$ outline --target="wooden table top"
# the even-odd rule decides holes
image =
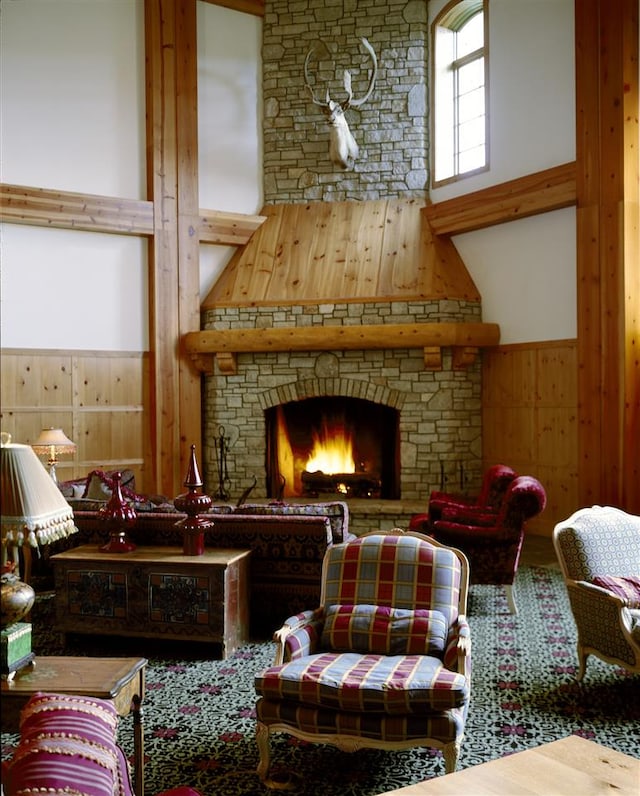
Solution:
[[[615,793],[619,796],[640,796],[640,760],[583,738],[574,735],[566,738],[485,763],[389,792],[383,796],[493,796],[500,794],[504,796],[587,796],[594,794]]]
[[[51,557],[52,562],[58,560],[85,561],[92,564],[118,562],[155,563],[189,565],[205,565],[214,564],[226,566],[241,558],[249,556],[251,551],[247,548],[240,549],[220,548],[207,548],[202,555],[184,555],[182,547],[172,546],[153,545],[138,546],[135,550],[125,553],[105,553],[100,550],[101,545],[90,544],[80,546],[58,553]]]
[[[19,670],[11,680],[2,680],[1,687],[2,698],[21,697],[40,691],[59,693],[79,694],[105,699],[115,699],[121,690],[148,662],[146,658],[132,657],[122,657],[106,658],[102,657],[36,656],[34,665],[27,666]]]

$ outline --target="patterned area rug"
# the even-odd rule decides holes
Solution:
[[[469,611],[473,648],[473,680],[472,701],[459,766],[464,768],[573,734],[577,734],[640,758],[640,678],[590,657],[583,685],[576,683],[575,628],[559,571],[540,567],[520,567],[516,587],[519,615],[509,615],[503,588],[479,585],[471,588]],[[199,789],[204,796],[247,796],[270,793],[257,779],[253,679],[255,672],[273,662],[274,646],[269,642],[248,644],[227,661],[211,660],[208,647],[73,636],[64,650],[50,628],[52,599],[39,599],[34,609],[34,650],[39,654],[143,655],[149,659],[144,707],[147,796],[184,783]],[[417,749],[396,753],[364,750],[349,755],[329,746],[304,744],[281,734],[272,740],[272,774],[294,772],[303,783],[296,793],[317,796],[370,796],[444,774],[444,761],[436,750]],[[131,720],[122,719],[119,740],[132,759],[133,747]],[[10,756],[18,736],[2,734],[2,758]]]

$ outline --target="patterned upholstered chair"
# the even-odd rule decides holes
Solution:
[[[443,510],[447,509],[450,514],[455,511],[470,512],[477,511],[485,513],[498,513],[508,487],[517,474],[513,469],[505,465],[499,464],[489,467],[485,472],[480,492],[476,497],[466,497],[460,494],[437,491],[431,491],[427,513],[413,515],[410,521],[409,529],[427,533],[430,526],[434,521],[441,519]]]
[[[470,635],[466,617],[468,566],[463,553],[442,546],[423,535],[396,529],[388,533],[374,532],[328,549],[323,562],[321,607],[292,616],[275,635],[277,645],[276,664],[256,675],[257,740],[260,754],[258,773],[267,784],[270,764],[269,735],[274,732],[284,732],[306,741],[331,744],[347,752],[366,747],[394,750],[418,746],[442,748],[447,774],[455,769],[462,740],[470,697]]]
[[[632,515],[613,507],[594,506],[581,509],[554,527],[553,540],[566,585],[578,634],[577,649],[579,662],[578,681],[585,675],[588,656],[592,654],[609,663],[615,664],[634,672],[640,672],[640,516]]]
[[[443,508],[442,519],[432,522],[429,534],[442,543],[462,550],[470,562],[470,584],[485,584],[504,585],[510,612],[516,614],[517,610],[513,588],[524,537],[526,522],[544,510],[546,503],[546,493],[540,482],[531,476],[517,476],[509,485],[498,515],[492,512],[486,513],[474,510],[465,513],[458,507],[451,509]]]

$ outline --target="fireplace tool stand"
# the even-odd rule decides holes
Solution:
[[[227,455],[229,448],[229,438],[225,434],[225,430],[223,426],[219,426],[219,434],[215,441],[215,451],[218,474],[218,489],[214,496],[215,500],[228,501],[230,497],[229,487],[231,483],[228,472],[227,461]]]

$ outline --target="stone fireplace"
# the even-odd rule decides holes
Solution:
[[[373,452],[371,430],[360,443],[359,464],[380,474],[390,462],[395,465],[391,476],[385,471],[385,491],[371,496],[376,512],[392,506],[396,517],[425,506],[430,491],[444,486],[456,489],[479,482],[481,470],[481,425],[480,360],[456,368],[451,349],[443,348],[441,369],[427,367],[423,348],[364,348],[360,350],[262,351],[238,353],[234,372],[224,373],[217,368],[205,378],[205,406],[204,451],[207,492],[216,494],[220,464],[215,442],[222,430],[228,441],[226,457],[230,499],[233,503],[256,480],[250,499],[263,500],[280,496],[276,474],[280,465],[274,466],[274,419],[288,407],[302,407],[310,400],[327,399],[329,410],[350,405],[337,399],[356,399],[374,407],[371,422],[395,425],[382,451]],[[228,330],[230,334],[246,329],[298,328],[348,326],[382,326],[386,324],[479,321],[480,304],[452,299],[418,302],[333,303],[282,307],[220,307],[205,311],[204,329]],[[300,448],[308,447],[312,433],[299,427],[293,433]],[[295,483],[288,483],[285,499],[295,494]],[[353,406],[346,412],[346,421],[353,422]],[[338,489],[335,497],[351,499]],[[367,496],[357,495],[359,505]]]
[[[205,375],[203,449],[206,490],[214,496],[222,479],[233,503],[255,482],[250,500],[311,500],[324,482],[313,480],[309,494],[303,494],[307,457],[313,435],[338,405],[346,415],[332,423],[353,426],[350,402],[359,402],[358,421],[371,411],[369,427],[384,429],[383,435],[356,429],[354,473],[338,473],[327,485],[353,506],[352,527],[356,532],[407,525],[409,514],[425,510],[430,490],[442,488],[469,491],[480,485],[482,464],[481,394],[481,348],[498,342],[500,330],[482,322],[480,296],[451,241],[432,234],[419,209],[428,202],[427,5],[417,0],[396,4],[383,0],[366,7],[329,7],[321,0],[303,0],[295,9],[266,0],[263,34],[263,157],[265,222],[231,260],[202,306],[202,332],[187,335],[187,352]],[[349,122],[361,151],[353,171],[337,170],[328,159],[327,125],[304,89],[304,57],[319,37],[331,43],[339,93],[344,69],[350,69],[355,94],[361,96],[369,80],[369,60],[363,58],[359,39],[366,35],[378,55],[379,67],[374,95],[362,108],[349,111]],[[297,412],[310,405],[326,405],[319,416],[298,420]],[[218,438],[225,438],[225,472],[221,477]],[[284,418],[289,427],[283,444],[276,432]]]

